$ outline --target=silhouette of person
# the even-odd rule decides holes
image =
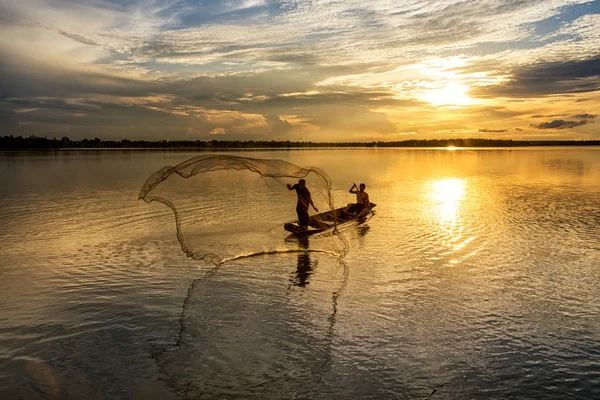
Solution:
[[[303,287],[309,284],[309,278],[312,273],[312,266],[309,253],[302,253],[298,255],[297,260],[296,278],[294,281],[295,286]]]
[[[313,202],[310,192],[306,186],[304,179],[300,179],[297,184],[291,185],[288,182],[287,186],[288,190],[295,190],[297,194],[298,201],[297,202],[296,211],[298,216],[299,226],[304,230],[308,229],[309,217],[308,210],[311,205],[317,213],[318,211]]]
[[[295,277],[291,281],[294,286],[304,287],[309,284],[309,278],[312,273],[312,265],[309,253],[307,252],[300,252],[297,257],[297,265]],[[300,248],[305,250],[309,248],[309,241],[308,236],[298,236],[297,238],[298,244]]]
[[[369,194],[365,191],[366,185],[362,182],[358,188],[355,183],[354,183],[348,193],[356,194],[356,204],[352,204],[352,205],[348,207],[346,211],[352,213],[357,214],[365,209],[370,211],[370,207]]]

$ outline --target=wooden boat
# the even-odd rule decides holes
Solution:
[[[354,205],[353,202],[344,207],[320,213],[309,217],[309,222],[308,229],[304,229],[299,226],[297,220],[290,222],[284,224],[284,229],[297,235],[309,235],[324,231],[329,229],[333,229],[336,225],[339,226],[358,219],[369,214],[371,211],[364,209],[357,213],[351,212]],[[374,203],[370,203],[371,210],[377,205]]]

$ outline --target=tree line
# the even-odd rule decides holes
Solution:
[[[295,141],[260,141],[250,140],[246,141],[232,140],[160,140],[156,141],[146,140],[104,140],[97,138],[92,139],[72,140],[65,136],[60,139],[34,136],[25,137],[12,135],[0,137],[0,148],[17,150],[30,149],[166,149],[241,149],[264,148],[302,148],[337,147],[474,147],[516,147],[539,146],[567,146],[600,145],[600,140],[579,141],[575,140],[525,140],[469,138],[465,139],[431,139],[395,141],[349,142],[317,142]]]

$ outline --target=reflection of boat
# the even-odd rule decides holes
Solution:
[[[289,222],[284,224],[284,229],[297,235],[309,235],[327,230],[346,223],[356,220],[369,214],[370,210],[364,209],[357,213],[350,212],[355,204],[349,204],[347,206],[313,215],[309,219],[309,224],[308,229],[303,229],[298,225],[298,221]],[[371,210],[377,205],[373,203],[370,203]]]

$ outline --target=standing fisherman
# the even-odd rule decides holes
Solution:
[[[291,185],[288,182],[287,186],[288,190],[296,190],[298,200],[297,202],[296,211],[298,216],[299,226],[304,230],[308,230],[309,216],[308,212],[309,206],[312,206],[317,213],[319,211],[315,206],[312,200],[310,192],[306,186],[304,179],[300,179],[297,184]]]

